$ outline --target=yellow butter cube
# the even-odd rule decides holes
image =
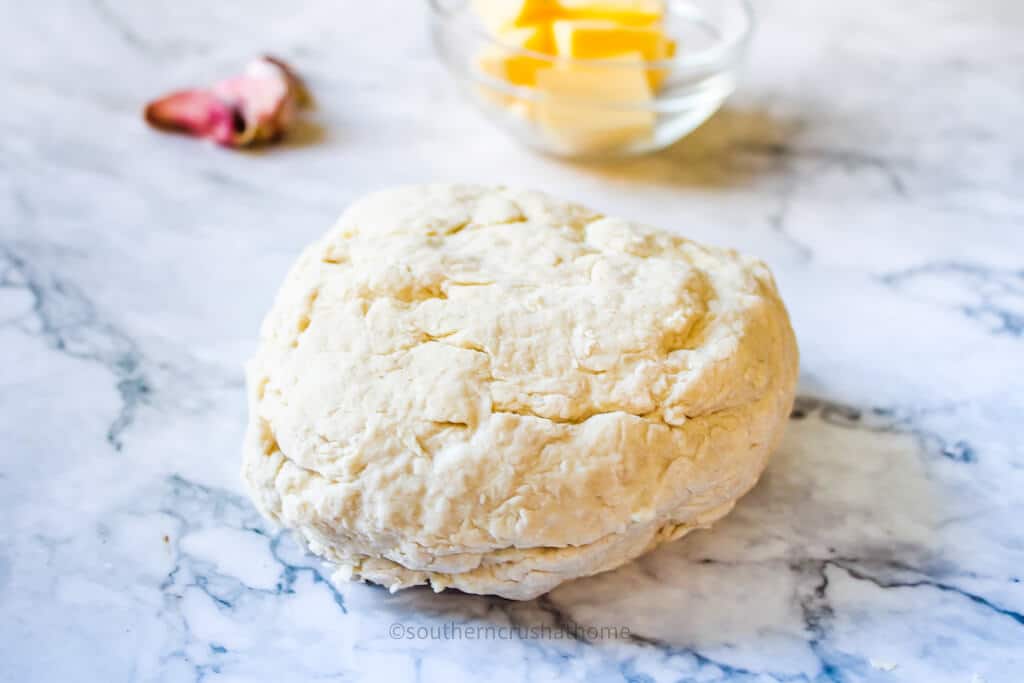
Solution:
[[[560,63],[553,68],[540,70],[536,75],[539,98],[535,108],[537,122],[552,145],[561,152],[575,154],[598,154],[621,145],[641,142],[653,136],[656,114],[642,108],[652,100],[651,86],[643,68],[644,58],[638,51],[606,57],[624,65],[591,65],[575,63]]]
[[[665,60],[674,54],[674,42],[666,36],[658,26],[623,26],[611,20],[560,20],[552,22],[552,30],[557,55],[581,59],[603,59],[613,55],[637,51],[647,61]],[[652,87],[657,88],[665,77],[662,69],[650,69],[647,74]]]
[[[533,85],[536,80],[536,71],[551,64],[541,58],[521,53],[522,49],[539,53],[547,53],[551,51],[550,31],[547,25],[534,25],[521,28],[507,29],[498,34],[494,45],[487,46],[479,55],[479,67],[487,74],[515,85]]]
[[[557,54],[561,56],[585,59],[599,59],[628,52],[638,52],[645,60],[652,61],[663,59],[667,56],[669,40],[658,26],[625,26],[609,20],[583,20],[560,20],[552,22],[552,28]]]
[[[505,29],[510,28],[520,27],[550,19],[559,10],[554,0],[473,0],[473,7],[483,23],[491,32],[496,34]]]
[[[664,0],[559,0],[558,4],[563,14],[572,18],[587,18],[611,20],[621,24],[630,25],[640,25],[660,22],[664,15]]]

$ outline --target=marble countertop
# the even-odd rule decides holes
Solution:
[[[245,681],[336,680],[837,681],[1018,682],[1024,675],[1024,207],[1024,8],[1015,1],[762,0],[750,70],[729,106],[682,144],[648,158],[585,167],[539,157],[516,146],[466,105],[429,50],[422,3],[398,0],[342,5],[333,1],[228,3],[58,0],[9,6],[0,25],[4,56],[0,64],[0,350],[0,681]],[[383,185],[446,179],[530,186],[758,255],[771,263],[788,304],[802,349],[801,394],[783,445],[761,482],[724,521],[608,574],[570,583],[533,603],[329,583],[320,564],[259,517],[242,493],[238,475],[245,414],[242,362],[253,349],[259,321],[291,260],[355,197]],[[147,97],[223,74],[267,49],[292,60],[314,89],[319,108],[287,145],[260,153],[238,153],[145,128],[138,111]]]

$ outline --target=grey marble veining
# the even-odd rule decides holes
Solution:
[[[466,106],[429,51],[421,3],[251,2],[244,4],[57,0],[9,5],[3,12],[0,127],[0,515],[0,679],[13,681],[494,680],[1017,682],[1024,679],[1024,136],[1024,6],[1010,0],[976,2],[764,0],[748,76],[729,106],[684,142],[654,157],[582,167],[522,151]],[[242,494],[238,477],[244,411],[242,361],[252,350],[259,320],[290,261],[355,197],[379,186],[431,180],[466,180],[532,186],[759,256],[771,263],[791,311],[803,354],[800,395],[784,444],[756,489],[723,521],[611,573],[572,583],[528,604],[417,589],[393,595],[368,585],[333,586],[318,561],[260,518]],[[317,109],[288,145],[264,152],[238,154],[144,128],[141,103],[172,87],[202,83],[269,49],[293,61],[317,95]],[[617,629],[617,637],[588,637],[585,627]],[[469,640],[464,630],[488,627],[483,640]]]

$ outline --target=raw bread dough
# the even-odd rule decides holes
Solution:
[[[421,584],[517,599],[536,597],[566,580],[611,569],[658,545],[718,519],[756,482],[783,431],[794,397],[798,360],[794,335],[770,272],[760,261],[598,213],[536,192],[469,186],[409,186],[371,195],[355,203],[323,238],[306,249],[288,275],[262,328],[259,349],[248,367],[250,421],[242,477],[262,514],[300,534],[310,549],[336,565],[338,578],[361,578],[395,589]]]

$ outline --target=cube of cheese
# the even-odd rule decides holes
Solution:
[[[505,29],[521,27],[549,19],[558,12],[558,7],[554,0],[473,0],[473,7],[483,23],[491,32],[496,34]]]
[[[640,25],[656,23],[662,20],[664,13],[664,0],[559,0],[560,9],[565,16],[572,18],[587,18],[611,20],[621,24],[630,25]]]
[[[487,74],[515,85],[531,86],[535,83],[537,71],[550,63],[538,57],[520,53],[521,49],[539,53],[547,53],[551,51],[550,31],[546,23],[518,28],[506,29],[497,34],[495,44],[485,47],[478,57],[480,68]]]
[[[655,112],[642,108],[652,100],[652,90],[643,68],[644,58],[638,51],[616,55],[607,58],[628,66],[563,63],[537,72],[537,87],[540,98],[535,107],[536,120],[554,148],[564,153],[579,154],[597,154],[621,145],[642,141],[653,134],[656,117]]]

